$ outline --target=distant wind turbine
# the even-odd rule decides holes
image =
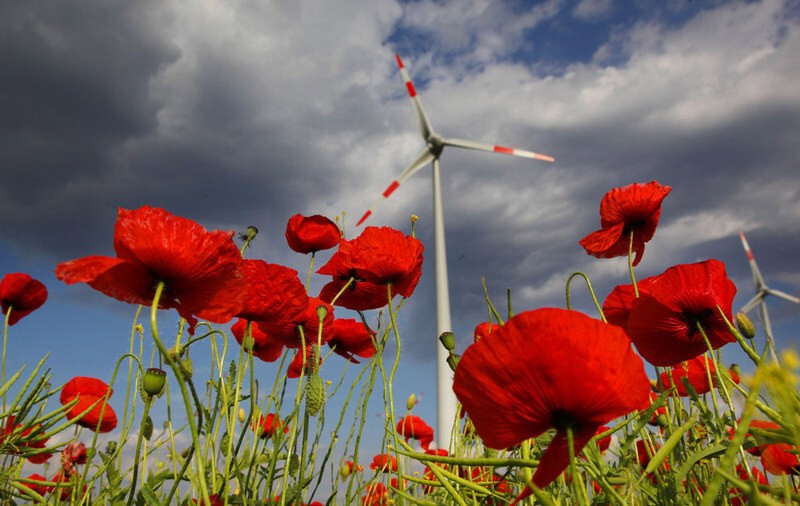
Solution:
[[[421,133],[426,145],[419,154],[386,189],[361,218],[355,226],[360,226],[373,212],[379,204],[391,195],[406,179],[426,165],[432,162],[435,261],[436,291],[437,339],[442,333],[452,331],[446,258],[444,223],[442,207],[439,157],[446,146],[498,153],[553,162],[553,157],[529,151],[454,138],[444,138],[435,132],[423,108],[411,79],[399,55],[396,55],[396,61],[417,114]],[[452,372],[447,364],[448,352],[437,342],[437,412],[437,443],[440,448],[448,448],[450,438],[450,430],[455,420],[456,412],[456,398],[452,388]]]
[[[800,304],[800,298],[791,295],[779,290],[773,289],[768,287],[761,274],[752,252],[743,232],[740,230],[739,235],[748,259],[756,288],[756,294],[741,308],[741,312],[746,313],[752,309],[757,305],[759,306],[759,315],[763,325],[773,360],[778,361],[773,335],[765,299],[767,295],[773,295],[794,303]]]

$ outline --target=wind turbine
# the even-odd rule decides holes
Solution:
[[[398,53],[395,59],[417,114],[421,133],[426,145],[418,155],[386,189],[361,218],[355,226],[360,226],[372,213],[379,203],[389,197],[406,179],[426,165],[432,163],[434,230],[436,288],[436,305],[437,337],[443,333],[452,331],[446,258],[444,223],[442,207],[439,157],[446,146],[498,153],[553,162],[554,158],[546,155],[524,150],[454,138],[445,138],[435,132],[419,99],[413,83]],[[437,443],[439,448],[449,448],[450,432],[456,417],[456,398],[452,388],[452,372],[447,364],[448,353],[437,341]]]
[[[768,287],[761,274],[752,252],[743,232],[741,230],[739,234],[741,241],[747,255],[756,288],[756,294],[741,308],[741,312],[746,313],[752,309],[757,305],[759,306],[759,316],[762,321],[772,357],[777,363],[778,359],[777,355],[766,303],[765,299],[767,295],[773,295],[800,305],[800,298],[791,295],[779,290],[773,289]]]

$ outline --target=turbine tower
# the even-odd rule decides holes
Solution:
[[[757,305],[759,306],[759,316],[764,327],[767,341],[770,347],[770,352],[773,359],[777,363],[778,359],[765,299],[767,295],[773,295],[787,300],[796,304],[800,304],[800,298],[791,295],[779,290],[768,287],[761,274],[752,252],[743,232],[740,230],[739,235],[748,259],[756,288],[756,294],[741,308],[741,312],[746,313],[752,309]]]
[[[443,333],[452,331],[447,269],[444,223],[442,207],[439,157],[446,146],[518,156],[551,162],[556,160],[552,157],[530,151],[454,138],[444,138],[434,130],[420,101],[412,81],[399,55],[396,55],[396,61],[417,115],[421,133],[426,145],[413,161],[408,165],[364,214],[355,226],[360,226],[373,212],[376,207],[393,193],[406,179],[426,165],[432,163],[434,230],[436,288],[436,307],[437,337]],[[439,448],[448,448],[450,439],[450,431],[455,421],[457,400],[452,389],[452,372],[447,364],[448,352],[439,344],[437,338],[437,444]]]

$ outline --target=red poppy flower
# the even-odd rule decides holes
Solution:
[[[287,373],[287,378],[299,378],[301,375],[308,376],[314,373],[314,367],[318,368],[321,362],[321,357],[317,356],[316,359],[316,364],[314,364],[314,345],[307,345],[304,352],[298,350],[288,368]]]
[[[346,478],[354,472],[363,472],[363,466],[355,464],[352,460],[348,460],[343,463],[340,468],[340,475],[342,478]]]
[[[224,506],[225,503],[221,497],[217,494],[212,494],[208,496],[210,502],[203,503],[207,506]],[[195,504],[200,504],[203,499],[194,499],[193,497],[192,502]]]
[[[599,427],[615,418],[648,406],[650,386],[641,360],[631,349],[630,340],[621,329],[574,311],[548,308],[519,313],[490,335],[467,348],[456,370],[453,389],[486,446],[498,449],[508,448],[552,428],[558,432],[542,457],[532,481],[538,486],[543,487],[559,476],[568,464],[567,429],[572,428],[576,454],[593,437]]]
[[[305,217],[300,214],[296,214],[289,219],[285,233],[287,241],[291,249],[299,253],[305,254],[332,248],[338,244],[341,238],[341,233],[337,225],[332,221],[326,217],[320,215],[316,215]]]
[[[370,467],[373,471],[380,472],[397,472],[397,461],[395,457],[391,455],[385,454],[380,454],[373,457],[372,464],[371,462]]]
[[[387,506],[390,504],[389,499],[389,491],[385,485],[379,482],[367,484],[365,490],[365,494],[362,498],[361,502],[362,506]]]
[[[331,275],[335,278],[324,287],[320,295],[324,300],[332,300],[350,280],[354,280],[344,293],[336,300],[335,304],[350,309],[358,310],[375,309],[385,306],[388,302],[386,285],[391,283],[391,295],[411,296],[420,278],[423,259],[423,247],[420,241],[388,227],[367,227],[361,235],[351,241],[341,241],[338,250],[327,264],[318,270],[318,274]]]
[[[612,440],[612,435],[608,435],[601,438],[595,440],[601,453],[606,451],[610,447]],[[604,425],[596,429],[595,436],[598,436],[603,433],[609,430],[610,426]]]
[[[407,415],[398,422],[396,428],[397,432],[406,439],[406,442],[412,438],[420,441],[421,446],[424,450],[428,449],[434,437],[434,431],[432,427],[428,426],[422,418],[414,415]]]
[[[355,271],[350,260],[351,242],[343,239],[340,243],[337,251],[325,265],[316,272],[320,274],[333,276],[333,280],[324,286],[319,294],[319,298],[340,307],[360,311],[380,308],[388,304],[387,287],[366,281]]]
[[[739,478],[745,481],[749,481],[752,474],[752,478],[757,484],[764,485],[768,485],[768,481],[766,475],[761,472],[757,467],[753,466],[748,474],[747,468],[739,464],[736,468]],[[748,504],[749,494],[734,487],[729,489],[730,506],[744,506]]]
[[[58,487],[54,487],[51,491],[58,493],[61,501],[68,501],[72,494],[75,483],[79,482],[80,476],[77,472],[70,475],[65,474],[63,471],[60,471],[50,480],[60,485]],[[87,488],[85,483],[81,492],[85,493]]]
[[[477,342],[482,339],[486,337],[498,329],[500,325],[493,323],[487,322],[483,322],[478,324],[474,330],[473,337],[474,335],[474,342]]]
[[[714,350],[735,339],[717,308],[721,308],[729,322],[732,318],[732,304],[737,288],[727,276],[724,264],[717,260],[711,259],[698,263],[673,266],[660,275],[644,280],[639,286],[639,299],[627,298],[628,289],[618,287],[612,294],[612,300],[604,303],[604,310],[613,307],[612,320],[616,323],[624,323],[624,327],[641,356],[655,366],[673,366],[703,354],[708,348],[696,325],[701,325]],[[630,302],[627,320],[624,316],[626,300]]]
[[[322,307],[325,311],[325,315],[322,321],[321,345],[327,343],[333,336],[334,308],[319,298],[305,296],[306,305],[305,310],[291,317],[281,317],[257,322],[261,330],[268,335],[270,340],[281,343],[288,348],[301,348],[304,338],[306,346],[318,342],[318,333],[320,329],[320,323],[318,310]],[[302,327],[302,337],[299,331]]]
[[[251,337],[253,338],[252,352],[254,356],[265,362],[273,362],[280,358],[284,348],[282,344],[274,341],[256,325],[252,324],[250,326]],[[247,327],[247,321],[240,318],[231,328],[232,333],[239,344],[241,345],[243,341]]]
[[[664,389],[668,389],[674,386],[678,395],[682,397],[688,397],[689,393],[682,380],[684,377],[691,384],[697,394],[700,395],[710,392],[712,388],[712,383],[709,383],[708,374],[710,373],[714,386],[717,386],[716,370],[713,362],[703,356],[699,356],[682,363],[664,372],[660,376],[660,382]],[[739,378],[735,373],[731,372],[732,379],[737,383]]]
[[[276,431],[283,430],[284,433],[288,433],[289,429],[277,415],[272,413],[260,416],[258,423],[251,423],[252,430],[259,431],[259,435],[262,439],[271,438],[273,437]]]
[[[9,273],[4,276],[0,283],[0,307],[3,315],[8,315],[9,309],[11,313],[8,320],[8,325],[14,325],[21,319],[42,306],[46,301],[48,294],[46,287],[40,281],[33,279],[30,275],[23,273]]]
[[[241,255],[232,239],[233,232],[208,231],[193,221],[173,215],[162,209],[145,206],[136,210],[119,209],[114,235],[114,247],[117,257],[91,256],[62,263],[57,266],[56,277],[68,284],[82,282],[111,297],[129,303],[147,305],[152,304],[158,281],[167,284],[159,303],[161,309],[175,308],[181,316],[189,322],[193,332],[196,317],[216,323],[226,323],[241,311],[247,288],[243,281]]]
[[[785,443],[768,444],[761,452],[761,459],[762,465],[766,471],[774,475],[790,474],[791,475],[800,475],[800,461],[797,454],[798,448]]]
[[[20,482],[19,484],[43,496],[47,494],[52,491],[53,487],[52,486],[48,486],[43,483],[30,483]],[[27,480],[31,480],[35,482],[49,482],[45,477],[38,474],[32,474],[27,477]]]
[[[22,447],[34,449],[40,449],[45,448],[49,438],[41,439],[36,440],[40,434],[40,425],[28,428],[22,431],[15,437],[11,437],[15,430],[21,428],[22,424],[16,423],[16,418],[14,414],[7,416],[6,425],[0,432],[0,447],[10,442],[12,447]],[[36,464],[44,463],[50,459],[53,454],[47,453],[41,453],[32,455],[26,457],[29,462]],[[19,451],[13,450],[10,453],[18,456]]]
[[[373,341],[375,332],[368,328],[363,322],[352,319],[337,319],[333,320],[333,336],[328,343],[335,353],[354,363],[360,363],[354,356],[358,356],[364,358],[369,358],[375,355],[375,347]]]
[[[655,181],[645,184],[635,183],[625,187],[612,189],[602,198],[600,207],[601,229],[590,234],[580,241],[587,253],[598,258],[610,258],[628,255],[631,231],[633,233],[633,251],[635,255],[633,266],[638,265],[645,248],[645,243],[652,239],[660,219],[662,201],[671,192],[671,187],[662,185]]]
[[[71,476],[75,465],[81,465],[86,463],[87,459],[87,450],[85,446],[82,442],[71,442],[62,450],[61,459],[62,469],[67,476]]]
[[[781,431],[782,427],[778,424],[774,422],[766,420],[751,420],[749,427],[764,430],[777,431]],[[760,456],[768,444],[765,443],[745,449],[747,452],[755,456]],[[730,431],[730,439],[734,436],[735,432],[732,428]],[[745,434],[747,438],[754,438],[753,434],[749,433]]]
[[[298,316],[307,310],[308,298],[305,288],[299,278],[297,271],[279,264],[270,264],[262,260],[249,260],[243,260],[243,272],[247,289],[242,309],[236,316],[252,321],[278,322],[296,320]]]
[[[66,415],[69,420],[74,420],[77,424],[92,430],[96,430],[101,433],[111,432],[117,425],[117,417],[112,407],[104,401],[106,397],[110,398],[114,391],[105,383],[99,379],[88,377],[75,377],[65,384],[61,391],[60,398],[61,405],[66,405],[77,397],[79,402],[69,410]],[[74,419],[94,404],[94,406],[87,414],[78,420]]]

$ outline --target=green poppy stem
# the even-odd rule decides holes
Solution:
[[[607,322],[603,312],[589,278],[584,272],[576,272],[571,274],[567,281],[565,293],[566,297],[566,305],[567,309],[571,309],[571,299],[570,288],[573,278],[580,276],[585,280],[588,289],[593,302],[598,311],[599,315],[603,322]]]
[[[7,339],[9,326],[9,322],[13,306],[9,306],[4,321],[3,336],[2,355],[0,362],[2,369],[2,381],[0,382],[0,386],[4,386],[6,382],[6,363],[7,343]],[[6,404],[6,391],[3,391],[2,404],[3,412],[5,412]]]
[[[634,272],[633,261],[633,253],[634,231],[631,229],[630,236],[628,252],[628,261],[629,273],[631,278],[632,284],[634,291],[635,298],[639,298],[639,293],[637,284]]]
[[[157,312],[160,299],[166,286],[163,281],[159,281],[156,288],[150,315],[151,332],[155,343],[161,355],[176,375],[183,399],[194,448],[200,448],[200,440],[197,425],[202,423],[202,407],[198,404],[197,409],[198,422],[196,423],[192,415],[193,411],[183,372],[180,365],[175,361],[166,348],[160,338],[157,327]],[[197,465],[198,471],[196,475],[199,481],[202,501],[210,503],[208,487],[206,480],[204,463],[202,459],[197,459]]]

